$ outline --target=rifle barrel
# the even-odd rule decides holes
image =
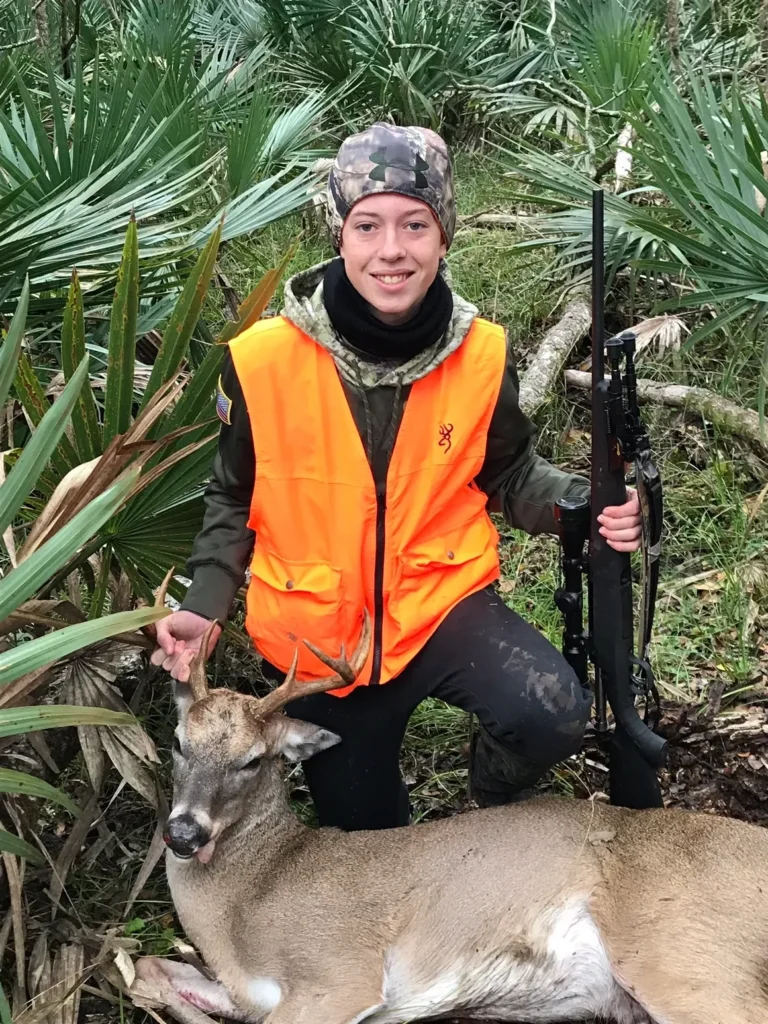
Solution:
[[[592,195],[592,383],[593,389],[604,377],[604,292],[605,286],[604,263],[604,193],[602,189],[594,189]],[[593,422],[593,430],[598,425]]]

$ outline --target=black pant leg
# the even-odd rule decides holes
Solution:
[[[320,825],[338,827],[347,831],[388,828],[408,824],[410,817],[408,792],[400,774],[399,763],[400,749],[410,715],[425,694],[408,685],[408,681],[400,678],[381,686],[359,687],[342,699],[322,693],[292,701],[285,710],[288,715],[323,727],[339,735],[341,743],[312,757],[303,764],[306,779],[317,813]],[[277,671],[265,665],[265,675],[279,678]]]
[[[592,705],[591,691],[582,685],[561,653],[537,630],[506,606],[491,586],[467,598],[455,607],[407,670],[411,679],[431,679],[431,694],[476,715],[481,727],[473,745],[472,783],[473,795],[482,804],[505,803],[530,786],[555,764],[579,750]]]

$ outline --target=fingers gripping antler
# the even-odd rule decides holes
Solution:
[[[317,680],[306,682],[297,682],[295,677],[298,663],[298,651],[295,652],[290,668],[284,682],[265,697],[258,701],[256,712],[260,718],[279,710],[292,700],[354,683],[363,667],[370,651],[371,639],[371,627],[370,616],[366,608],[361,634],[357,646],[349,660],[343,643],[339,657],[335,658],[322,651],[309,641],[303,640],[304,644],[321,662],[333,670],[332,674]]]
[[[190,665],[189,685],[194,701],[202,700],[208,693],[208,685],[206,669],[211,637],[218,625],[217,621],[213,620],[203,636],[198,654]]]

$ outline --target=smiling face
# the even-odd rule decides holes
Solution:
[[[382,322],[395,325],[405,322],[416,313],[438,272],[439,263],[447,248],[439,225],[428,205],[407,197],[390,192],[370,196],[357,202],[345,220],[339,249],[350,282]]]

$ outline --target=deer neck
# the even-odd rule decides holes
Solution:
[[[249,800],[242,818],[222,835],[219,841],[220,848],[217,852],[223,861],[230,863],[242,861],[252,864],[256,861],[263,869],[265,861],[280,857],[286,845],[293,845],[309,830],[299,819],[291,808],[287,795],[280,763],[275,760],[266,760],[261,767],[261,776],[258,781],[258,796]]]

